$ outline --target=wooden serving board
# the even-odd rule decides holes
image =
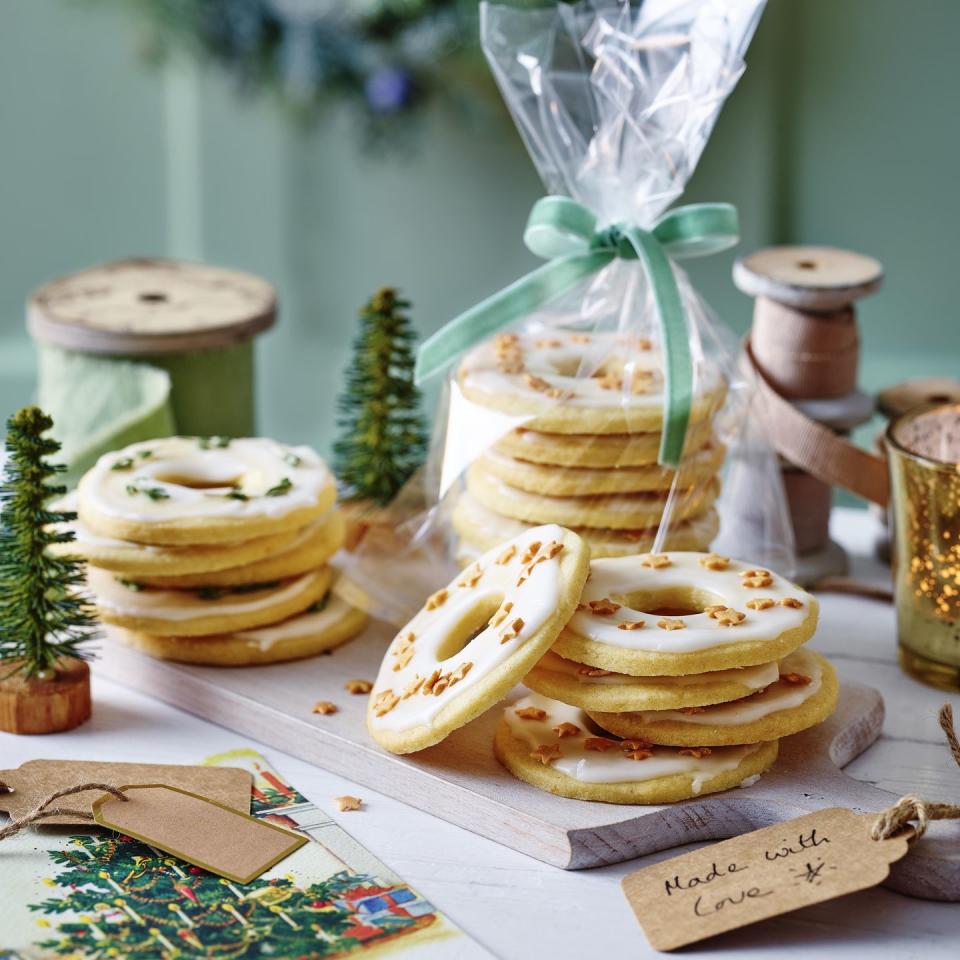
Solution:
[[[573,800],[549,795],[513,778],[494,760],[491,745],[500,710],[496,707],[437,746],[405,758],[385,753],[367,736],[363,722],[367,697],[347,694],[343,683],[356,678],[373,680],[392,629],[374,623],[362,636],[329,655],[305,661],[254,668],[195,667],[156,660],[114,643],[106,643],[95,672],[362,784],[529,855],[568,870],[611,864],[692,842],[725,838],[829,806],[843,806],[859,811],[879,811],[898,799],[895,795],[849,777],[840,770],[877,740],[884,719],[883,699],[875,689],[844,684],[836,713],[824,724],[783,741],[776,766],[749,789],[729,791],[668,806],[622,806]],[[960,900],[960,834],[935,823],[909,856],[894,866],[887,885],[903,893],[928,899]],[[334,702],[340,711],[328,716],[311,714],[312,705],[320,699]]]

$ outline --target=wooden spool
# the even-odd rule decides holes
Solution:
[[[852,252],[829,247],[794,246],[765,248],[737,261],[732,275],[738,288],[756,299],[750,345],[753,362],[767,384],[810,419],[843,436],[873,415],[873,401],[856,386],[860,346],[853,302],[877,289],[882,281],[882,266],[874,259]],[[798,560],[796,577],[803,585],[847,571],[845,552],[829,539],[829,518],[832,495],[831,486],[802,470],[803,464],[782,463],[785,489],[794,530]]]
[[[17,665],[13,663],[0,664],[0,670],[5,678],[0,680],[0,731],[18,734],[45,734],[69,730],[85,722],[91,716],[90,672],[86,662],[71,658],[63,658],[57,662],[54,678],[49,679],[27,678],[21,674],[7,675]]]

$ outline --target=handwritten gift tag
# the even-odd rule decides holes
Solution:
[[[829,808],[724,841],[631,873],[622,882],[625,894],[652,947],[665,952],[762,920],[876,885],[888,876],[890,864],[906,855],[910,830],[885,840],[873,840],[869,833],[876,814],[859,815],[845,808]]]
[[[249,883],[307,842],[308,838],[196,794],[163,784],[139,784],[119,787],[127,801],[108,794],[100,797],[92,806],[96,823],[125,834],[218,875],[239,883]]]

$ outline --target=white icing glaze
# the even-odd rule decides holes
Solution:
[[[522,559],[529,546],[538,542],[545,546],[562,538],[563,529],[555,525],[545,525],[532,529],[513,540],[488,551],[447,586],[447,600],[433,610],[423,608],[399,633],[384,657],[372,694],[374,698],[387,689],[399,695],[418,677],[430,677],[436,669],[446,674],[468,661],[473,665],[464,677],[438,695],[420,691],[400,700],[396,706],[382,716],[371,715],[372,726],[390,730],[402,730],[429,723],[434,716],[454,699],[468,691],[497,667],[519,652],[526,640],[539,631],[556,612],[564,586],[560,572],[561,553],[530,568]],[[441,660],[439,654],[456,628],[474,610],[485,607],[492,612],[508,603],[514,605],[501,624],[487,626],[462,649]],[[395,654],[403,637],[413,633],[413,656],[400,670],[393,670],[399,660]],[[501,644],[502,633],[519,617],[524,623],[516,637]],[[467,585],[469,578],[478,570],[483,572],[474,587]],[[497,562],[512,546],[515,552],[507,563]],[[529,569],[526,579],[518,586],[518,579]]]
[[[303,613],[277,624],[259,628],[234,632],[231,636],[256,645],[263,652],[285,640],[326,633],[352,611],[352,607],[337,594],[330,593],[323,610]]]
[[[678,753],[680,748],[653,746],[653,756],[639,761],[630,759],[619,748],[601,752],[585,749],[585,739],[599,737],[617,742],[615,738],[592,731],[588,717],[581,709],[535,694],[531,694],[505,708],[504,719],[512,734],[532,750],[543,744],[559,744],[563,756],[549,762],[553,768],[581,782],[596,783],[617,783],[646,781],[678,774],[690,776],[692,793],[699,794],[704,782],[723,772],[736,769],[744,758],[756,750],[758,745],[711,748],[710,755],[698,758]],[[544,720],[526,719],[517,715],[516,710],[531,707],[543,709],[547,715]],[[559,737],[552,728],[564,722],[574,723],[581,730],[577,735]]]
[[[810,684],[792,684],[785,682],[773,682],[762,691],[740,699],[703,707],[701,713],[686,713],[681,710],[637,711],[628,714],[643,723],[653,723],[666,720],[696,725],[729,726],[751,723],[778,712],[800,706],[817,693],[822,686],[822,671],[820,662],[814,654],[801,648],[783,659],[779,666],[778,675],[794,673],[810,677]]]
[[[215,599],[204,599],[199,591],[160,589],[151,588],[131,589],[123,585],[113,573],[90,566],[87,572],[87,583],[96,596],[98,606],[108,609],[120,615],[173,621],[188,620],[204,616],[217,616],[242,614],[285,603],[315,586],[317,578],[329,575],[326,570],[313,571],[269,588],[255,591],[227,592]]]
[[[771,586],[755,588],[744,586],[740,573],[755,569],[753,565],[731,560],[727,570],[709,570],[697,562],[706,554],[692,552],[669,552],[671,566],[656,569],[642,565],[644,555],[594,560],[591,564],[591,576],[584,589],[581,601],[586,608],[575,613],[567,626],[570,631],[580,636],[615,647],[656,652],[692,652],[732,643],[771,640],[788,630],[798,628],[807,618],[813,598],[794,584],[771,572]],[[669,618],[684,621],[684,628],[669,631],[656,626],[663,617],[622,606],[611,615],[601,616],[590,611],[590,601],[621,598],[646,591],[674,590],[680,593],[690,589],[708,592],[715,604],[727,606],[746,615],[744,621],[734,626],[723,626],[706,612]],[[768,598],[777,601],[793,597],[802,603],[798,609],[777,604],[765,610],[748,609],[748,601]],[[643,620],[644,628],[632,630],[619,629],[618,624]]]
[[[131,522],[165,521],[195,517],[227,518],[280,517],[300,508],[313,506],[333,492],[333,479],[323,460],[309,446],[288,447],[266,438],[233,438],[225,448],[202,449],[197,438],[173,437],[138,443],[102,456],[81,481],[78,489],[81,501],[100,514]],[[161,490],[166,497],[154,500],[142,493],[128,493],[128,488]],[[280,495],[266,495],[287,480],[291,486]],[[250,499],[242,500],[227,496],[233,489],[239,489]],[[162,479],[185,478],[199,487]],[[113,467],[130,459],[133,465],[125,470]]]
[[[753,690],[761,690],[776,682],[780,671],[776,661],[754,666],[734,668],[703,673],[677,676],[634,676],[618,673],[592,677],[579,672],[593,669],[549,651],[537,664],[539,668],[573,677],[579,682],[586,685],[630,685],[657,686],[665,689],[678,688],[695,684],[721,683],[734,682]]]
[[[562,331],[546,330],[541,332],[516,334],[524,365],[522,372],[505,373],[497,365],[496,339],[492,338],[479,343],[462,358],[458,378],[466,391],[500,397],[511,395],[543,401],[549,399],[545,393],[529,384],[528,375],[538,377],[564,395],[559,400],[564,406],[595,408],[616,407],[640,411],[661,412],[664,402],[663,360],[659,350],[630,348],[628,339],[618,334],[599,333],[588,335],[587,342],[578,342],[584,335]],[[723,380],[718,368],[702,360],[695,363],[694,375],[697,395],[721,388]],[[631,374],[645,378],[646,392],[633,393],[628,389],[604,387],[602,378],[593,375],[599,371],[625,376]]]

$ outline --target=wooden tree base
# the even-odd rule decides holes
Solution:
[[[64,658],[57,662],[54,679],[26,679],[21,673],[0,680],[0,731],[19,734],[41,734],[67,731],[86,721],[91,716],[90,673],[87,663],[81,660]],[[0,664],[0,675],[6,676],[15,664]]]

